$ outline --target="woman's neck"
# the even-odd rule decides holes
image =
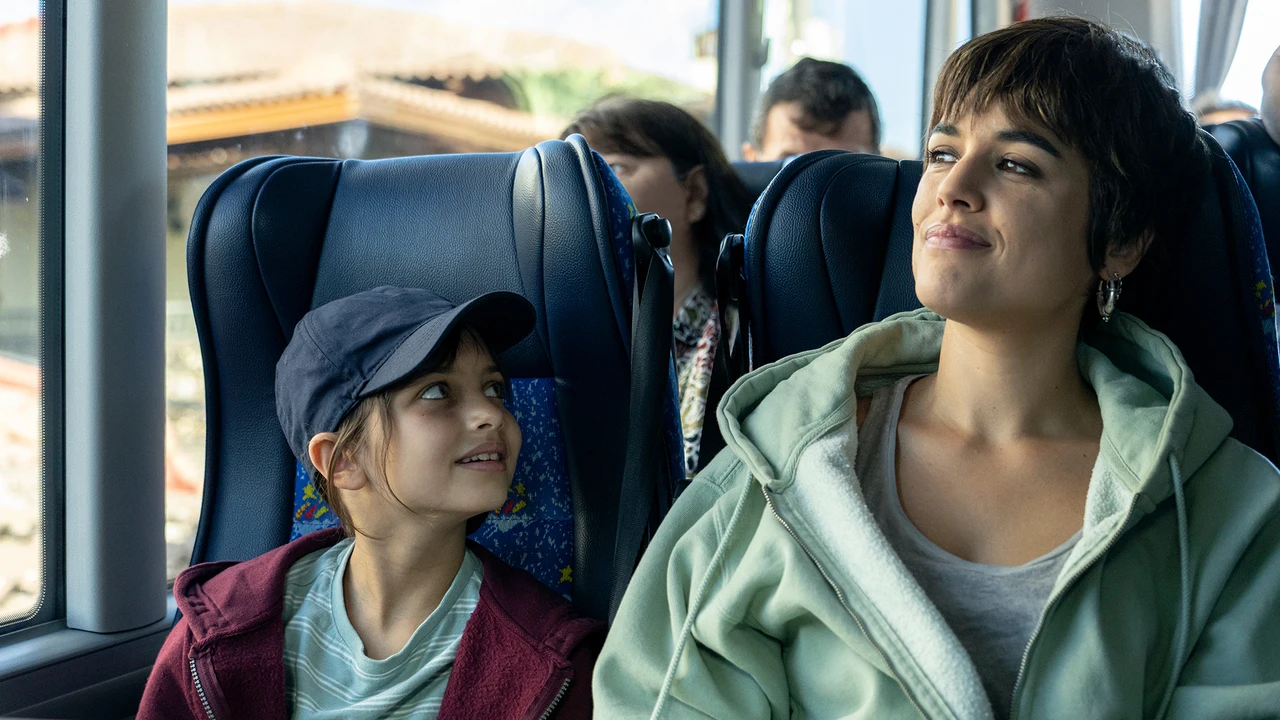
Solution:
[[[674,270],[674,293],[673,318],[678,316],[684,302],[694,290],[699,283],[700,266],[697,251],[691,242],[678,244],[673,242],[669,252]]]
[[[366,655],[375,659],[384,658],[399,651],[417,628],[439,605],[460,570],[465,554],[465,530],[463,524],[440,526],[424,523],[420,526],[401,528],[378,539],[357,533],[343,582],[345,603],[349,620],[364,644]]]
[[[1027,328],[1020,331],[988,332],[948,320],[945,326],[937,375],[922,380],[916,394],[922,402],[919,408],[963,436],[994,443],[1033,438],[1072,438],[1097,436],[1102,427],[1094,391],[1080,375],[1076,350],[1076,328],[1060,327]]]

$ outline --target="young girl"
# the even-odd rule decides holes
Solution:
[[[532,330],[535,311],[525,299],[512,293],[491,293],[457,306],[426,290],[382,287],[331,302],[305,315],[277,365],[277,409],[290,446],[342,522],[342,527],[310,534],[249,561],[198,564],[178,576],[173,593],[183,616],[168,638],[152,671],[137,717],[176,718],[587,718],[591,712],[591,670],[604,634],[599,622],[577,616],[565,600],[464,538],[488,510],[505,501],[521,443],[521,431],[504,405],[506,382],[493,357]]]

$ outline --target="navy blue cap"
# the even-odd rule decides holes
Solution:
[[[318,433],[336,431],[342,419],[359,401],[412,376],[415,371],[432,358],[442,340],[462,324],[474,328],[494,354],[511,347],[530,333],[536,321],[532,304],[516,292],[491,292],[458,305],[428,290],[383,286],[329,302],[307,313],[297,324],[292,338],[276,365],[276,404],[281,426],[292,451],[308,470],[314,472],[307,451],[310,440]]]

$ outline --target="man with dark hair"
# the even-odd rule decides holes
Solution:
[[[867,153],[879,153],[881,126],[877,103],[869,87],[851,67],[839,63],[804,58],[774,79],[764,93],[752,130],[752,142],[744,143],[742,149],[743,159],[750,161],[769,161],[822,149],[838,149]]]

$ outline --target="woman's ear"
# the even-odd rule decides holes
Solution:
[[[1103,280],[1110,280],[1117,275],[1123,279],[1133,272],[1143,258],[1153,239],[1153,234],[1152,230],[1146,230],[1137,240],[1119,249],[1112,249],[1108,251],[1105,265],[1098,273]]]
[[[314,436],[308,444],[308,454],[313,466],[326,476],[331,487],[346,490],[356,490],[364,486],[368,481],[364,473],[347,451],[335,459],[333,455],[337,439],[337,433],[325,432]]]
[[[709,190],[705,166],[699,165],[689,171],[684,181],[687,199],[686,204],[686,219],[691,225],[701,220],[706,216]]]

